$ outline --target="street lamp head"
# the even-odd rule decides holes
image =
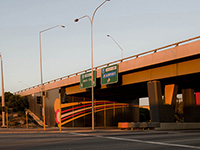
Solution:
[[[65,28],[65,25],[61,25],[62,28]]]
[[[73,20],[76,22],[77,22],[80,20],[78,19]]]
[[[105,1],[109,1],[111,0],[107,0]]]
[[[107,36],[108,37],[110,37],[109,33]]]

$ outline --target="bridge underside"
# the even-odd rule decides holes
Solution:
[[[175,107],[175,103],[171,104],[164,104],[162,96],[166,96],[165,90],[166,86],[171,84],[176,85],[177,89],[176,94],[183,94],[185,122],[200,122],[200,117],[191,117],[191,115],[196,116],[200,116],[200,107],[195,105],[195,100],[194,95],[196,92],[200,92],[200,72],[199,74],[200,66],[200,61],[199,56],[196,56],[186,61],[180,60],[176,62],[170,62],[147,68],[142,68],[146,70],[135,70],[132,72],[127,72],[123,74],[119,74],[119,79],[118,83],[104,86],[100,85],[100,79],[97,79],[97,85],[94,92],[96,100],[108,100],[112,101],[121,102],[132,103],[133,101],[143,97],[149,97],[152,102],[157,106],[151,107],[151,103],[150,101],[151,115],[151,121],[158,122],[174,122]],[[91,100],[91,91],[90,89],[80,92],[79,84],[73,86],[73,90],[69,87],[65,87],[65,90],[69,96],[84,97]],[[149,86],[148,83],[151,81],[156,82],[158,81],[160,85],[158,89],[152,91],[148,90]],[[176,96],[171,100],[176,102]],[[150,95],[153,91],[153,100]],[[153,85],[150,89],[154,88],[157,85]],[[155,101],[155,97],[158,97],[157,101]],[[192,102],[193,106],[190,106]]]
[[[103,99],[110,100],[121,101],[132,100],[138,98],[144,97],[148,97],[147,84],[147,82],[141,82],[143,83],[138,83],[134,84],[121,86],[116,84],[117,85],[109,85],[107,88],[103,89],[99,89],[95,88],[95,99],[99,100]],[[194,92],[200,92],[200,73],[196,73],[194,74],[186,75],[175,77],[168,78],[159,80],[161,84],[162,94],[163,95],[164,95],[164,91],[165,85],[172,84],[178,85],[178,94],[182,94],[182,89],[187,89],[189,88],[194,89]],[[71,96],[84,97],[91,98],[91,91],[89,88],[86,92],[74,94],[68,94]]]
[[[172,61],[143,68],[137,69],[119,74],[118,83],[107,85],[100,85],[100,78],[97,78],[97,84],[95,88],[95,99],[104,99],[120,101],[128,100],[132,100],[138,98],[144,97],[148,97],[147,86],[147,82],[157,80],[161,82],[162,94],[164,96],[164,89],[165,85],[174,84],[178,85],[178,93],[181,94],[183,89],[192,88],[196,92],[200,92],[200,75],[200,55],[196,55],[191,57],[174,61]],[[68,96],[69,95],[91,98],[91,93],[90,89],[81,90],[79,84],[76,85],[65,87]]]

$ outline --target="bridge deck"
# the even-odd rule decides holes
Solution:
[[[119,67],[119,73],[123,73],[124,74],[131,71],[135,70],[149,67],[161,64],[178,60],[185,58],[188,58],[192,56],[196,56],[200,54],[200,40],[197,40],[200,36],[194,38],[183,41],[166,46],[156,49],[143,53],[129,57],[115,61],[96,67],[95,68],[97,71],[97,78],[101,78],[101,68],[109,65],[118,63]],[[76,86],[71,87],[73,92],[73,88],[75,88],[79,87],[80,78],[80,74],[88,71],[92,69],[88,69],[77,73],[54,80],[44,83],[44,86],[45,90],[48,90],[57,88],[65,86],[75,85],[76,83]],[[38,85],[33,87],[16,92],[16,94],[18,94],[22,96],[30,95],[31,94],[40,92],[40,85]],[[188,73],[192,73],[199,72],[200,68],[198,67],[194,70],[190,70],[190,66],[187,67],[188,62],[186,63],[182,62],[182,68],[179,67],[179,71],[177,75],[182,75],[188,72]],[[131,75],[132,74],[128,74],[124,76],[122,85],[133,83],[133,81],[131,81],[127,80]],[[195,60],[189,62],[193,64],[198,64],[200,63],[200,59]],[[176,70],[178,68],[174,68],[173,63],[172,65],[168,67],[169,71],[174,69]],[[79,89],[78,93],[79,92],[84,92],[87,90],[83,89]],[[139,82],[145,80],[138,79],[138,81]],[[184,70],[184,68],[186,68],[189,70]],[[149,78],[144,79],[147,80],[151,78]],[[106,86],[102,86],[103,89]],[[162,73],[162,69],[160,70]],[[139,74],[136,76],[140,76]],[[136,83],[137,81],[134,81]],[[124,78],[127,77],[126,79]]]

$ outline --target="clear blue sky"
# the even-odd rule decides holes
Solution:
[[[86,17],[76,24],[73,19],[86,15],[91,16],[96,7],[104,1],[102,0],[0,0],[0,51],[3,57],[4,79],[5,91],[15,92],[22,89],[27,88],[26,83],[29,87],[40,84],[39,48],[39,31],[60,24],[65,24],[66,29],[56,28],[43,33],[42,34],[43,73],[44,82],[51,80],[90,68],[91,64],[90,59],[90,25],[89,21]],[[126,57],[193,37],[200,35],[200,0],[110,0],[110,2],[106,2],[96,13],[94,21],[94,66],[96,66],[122,58],[121,57],[121,51],[113,41],[105,35],[109,34],[115,39],[124,50],[124,57]]]

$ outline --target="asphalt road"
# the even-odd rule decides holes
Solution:
[[[145,130],[125,131],[119,130],[97,130],[93,131],[89,130],[67,130],[59,132],[59,131],[35,131],[23,131],[17,130],[9,132],[5,130],[0,130],[0,150],[62,150],[134,150],[146,150],[144,149],[153,150],[162,150],[166,149],[175,150],[181,150],[200,149],[200,130],[187,130],[165,131]]]

